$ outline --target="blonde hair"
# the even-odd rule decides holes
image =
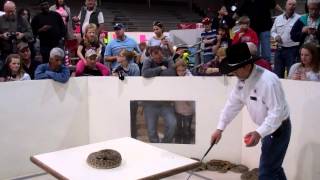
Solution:
[[[89,24],[85,27],[85,32],[83,36],[84,43],[85,47],[91,47],[91,43],[96,42],[98,42],[98,35],[96,34],[95,38],[92,40],[88,39],[87,34],[89,30],[94,30],[97,34],[97,26],[95,24],[91,23]]]
[[[187,64],[183,59],[179,58],[179,60],[178,58],[175,64],[175,68],[182,67],[187,68]]]

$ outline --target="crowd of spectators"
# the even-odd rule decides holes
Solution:
[[[51,79],[65,84],[71,76],[117,76],[122,80],[127,76],[141,76],[148,78],[159,76],[220,76],[219,65],[222,59],[226,57],[228,47],[240,43],[247,43],[251,54],[259,59],[255,63],[275,73],[281,78],[316,81],[320,80],[319,66],[320,32],[320,0],[308,0],[306,4],[307,10],[306,14],[300,15],[295,12],[297,4],[296,0],[287,0],[284,10],[280,8],[274,0],[244,0],[233,14],[229,13],[227,6],[221,6],[214,18],[205,17],[201,22],[205,28],[200,37],[202,45],[201,63],[190,69],[188,63],[185,50],[175,50],[172,39],[165,34],[165,26],[162,22],[156,21],[150,26],[155,35],[147,41],[139,44],[132,38],[126,35],[126,25],[117,22],[113,27],[116,38],[106,43],[100,40],[100,33],[104,27],[104,19],[102,11],[97,6],[96,0],[85,0],[84,5],[77,16],[72,17],[70,7],[62,0],[56,0],[52,6],[48,0],[40,0],[38,4],[40,12],[32,18],[29,10],[21,7],[16,14],[16,4],[12,1],[6,1],[3,7],[4,15],[0,16],[0,81],[17,81],[35,79]],[[171,142],[176,135],[178,140],[181,135],[190,133],[190,113],[180,112],[180,116],[174,116],[180,106],[193,106],[184,101],[177,104],[149,102],[144,111],[148,126],[149,138],[151,142]],[[72,70],[66,62],[67,58],[66,43],[76,39],[74,29],[78,23],[80,27],[81,38],[77,47],[76,55],[79,59]],[[168,125],[163,139],[159,140],[155,127],[157,119],[156,114],[163,117]],[[272,21],[270,11],[272,9],[284,11]],[[276,46],[274,60],[271,59],[271,42],[275,42]],[[183,130],[175,134],[176,127]],[[36,42],[40,43],[40,49],[35,46]],[[185,124],[179,119],[187,119]],[[39,54],[41,58],[37,58]]]

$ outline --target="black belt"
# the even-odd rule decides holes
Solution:
[[[288,117],[288,118],[282,121],[282,123],[276,131],[271,134],[272,136],[276,137],[281,135],[282,133],[282,132],[290,122],[290,117]]]

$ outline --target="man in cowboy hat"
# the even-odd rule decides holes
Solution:
[[[246,43],[240,43],[232,46],[227,49],[226,58],[222,60],[220,67],[220,73],[225,74],[233,73],[239,80],[231,93],[221,114],[217,129],[212,135],[211,139],[212,143],[218,143],[221,138],[223,132],[227,126],[241,110],[244,105],[246,106],[253,121],[258,125],[257,129],[248,133],[245,137],[246,147],[251,147],[257,145],[261,139],[262,144],[259,171],[259,180],[285,180],[286,178],[282,165],[290,139],[291,127],[289,116],[289,110],[282,87],[277,75],[261,67],[254,64],[254,63],[258,58],[252,57]]]

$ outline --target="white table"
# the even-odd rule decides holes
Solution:
[[[58,179],[85,180],[93,179],[94,180],[118,180],[141,179],[159,179],[180,173],[194,168],[199,166],[199,162],[164,150],[134,139],[133,138],[125,137],[126,138],[121,138],[93,144],[86,145],[59,151],[32,156],[31,161]],[[90,153],[98,151],[103,149],[112,149],[118,151],[122,157],[122,161],[119,167],[111,169],[95,169],[89,166],[85,161]]]

